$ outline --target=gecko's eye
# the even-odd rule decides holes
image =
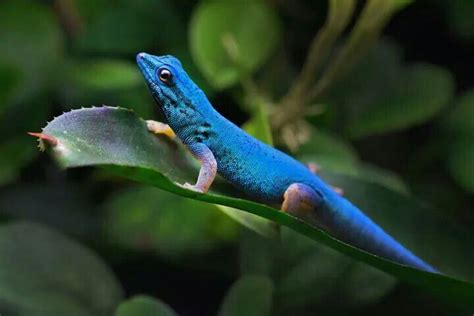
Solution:
[[[162,82],[167,84],[171,84],[172,78],[172,73],[166,68],[161,68],[157,70],[158,77]]]

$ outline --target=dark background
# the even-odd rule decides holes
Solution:
[[[0,1],[0,80],[3,84],[0,93],[0,211],[3,226],[21,220],[38,222],[66,235],[96,252],[117,277],[127,297],[139,294],[146,294],[161,299],[182,315],[215,315],[229,289],[242,272],[242,255],[246,238],[258,244],[262,238],[221,215],[214,206],[183,201],[166,193],[131,183],[94,169],[61,170],[49,155],[38,153],[34,139],[25,134],[29,131],[39,131],[51,118],[71,109],[104,104],[132,108],[144,118],[156,118],[159,114],[134,64],[135,54],[144,51],[158,55],[171,53],[178,55],[191,75],[206,92],[217,109],[229,119],[240,125],[252,118],[252,110],[242,102],[242,88],[236,83],[224,88],[216,88],[202,70],[189,48],[190,20],[200,4],[189,1],[78,1]],[[474,4],[470,1],[449,1],[425,0],[416,1],[394,14],[369,52],[317,102],[325,104],[323,113],[308,120],[317,128],[332,135],[326,141],[341,146],[360,162],[371,166],[371,175],[382,185],[406,188],[410,195],[438,210],[461,229],[471,231],[474,226],[473,205],[474,180],[473,176],[474,143],[473,108]],[[273,307],[274,314],[306,315],[336,313],[397,315],[401,313],[427,314],[451,313],[457,309],[432,297],[421,290],[382,276],[372,283],[370,278],[351,285],[353,290],[340,294],[337,289],[320,288],[317,281],[310,288],[322,293],[319,299],[311,298],[291,308],[284,304],[285,295],[279,296]],[[349,107],[381,108],[397,96],[392,83],[410,80],[400,74],[385,86],[384,68],[407,69],[417,63],[434,65],[443,71],[448,79],[444,102],[429,109],[431,101],[422,96],[418,99],[433,113],[399,125],[375,131],[351,132],[348,126],[358,125],[360,116],[343,114],[353,112]],[[263,1],[277,16],[281,34],[273,52],[252,75],[265,87],[265,74],[278,67],[276,88],[267,92],[276,100],[281,97],[302,65],[314,34],[323,23],[328,8],[325,1],[280,1]],[[336,157],[330,144],[328,151],[319,150],[309,156],[323,159],[329,170],[344,174],[350,166],[345,164],[346,154]],[[375,294],[365,299],[350,298],[351,294],[365,287],[371,288]],[[310,142],[292,153],[302,158],[316,143]],[[378,75],[356,75],[372,72],[370,58],[378,59]],[[358,100],[357,95],[377,90],[368,102]],[[275,130],[276,145],[288,152],[288,147]],[[16,311],[16,306],[0,295],[0,303],[6,301],[5,310]],[[347,91],[355,79],[363,82],[360,87]],[[364,7],[362,1],[357,4],[356,13]],[[347,32],[338,41],[339,46],[347,36]],[[251,1],[239,1],[244,8]],[[394,62],[391,54],[398,55],[398,62]],[[196,209],[188,215],[182,211]],[[282,271],[271,274],[281,276]],[[361,171],[362,178],[369,176]]]

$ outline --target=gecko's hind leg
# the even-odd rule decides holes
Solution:
[[[308,219],[313,218],[316,214],[316,209],[321,205],[322,201],[320,194],[310,187],[304,184],[300,183],[292,183],[287,189],[284,194],[284,199],[281,210],[287,212],[290,214],[302,219]]]
[[[320,173],[321,168],[318,164],[311,162],[306,164],[307,168],[315,175],[318,175],[319,171]],[[336,186],[332,186],[333,190],[338,194],[342,196],[343,194],[344,196],[344,190],[341,188]]]
[[[148,130],[153,133],[157,135],[164,135],[170,138],[170,139],[174,139],[176,136],[174,132],[169,125],[164,123],[152,120],[148,120],[146,121]]]

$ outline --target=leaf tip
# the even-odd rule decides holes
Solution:
[[[45,143],[46,143],[51,146],[54,147],[58,145],[58,141],[55,137],[42,133],[28,132],[29,135],[34,137],[38,138],[39,143],[39,147],[41,151],[44,151],[45,149]]]

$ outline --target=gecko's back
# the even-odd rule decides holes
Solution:
[[[218,173],[235,186],[256,200],[271,204],[281,204],[285,190],[293,183],[298,182],[310,184],[315,179],[312,173],[302,164],[293,158],[258,140],[243,131],[238,127],[217,113],[209,123],[212,125],[211,136],[206,143],[214,154],[218,165]]]

